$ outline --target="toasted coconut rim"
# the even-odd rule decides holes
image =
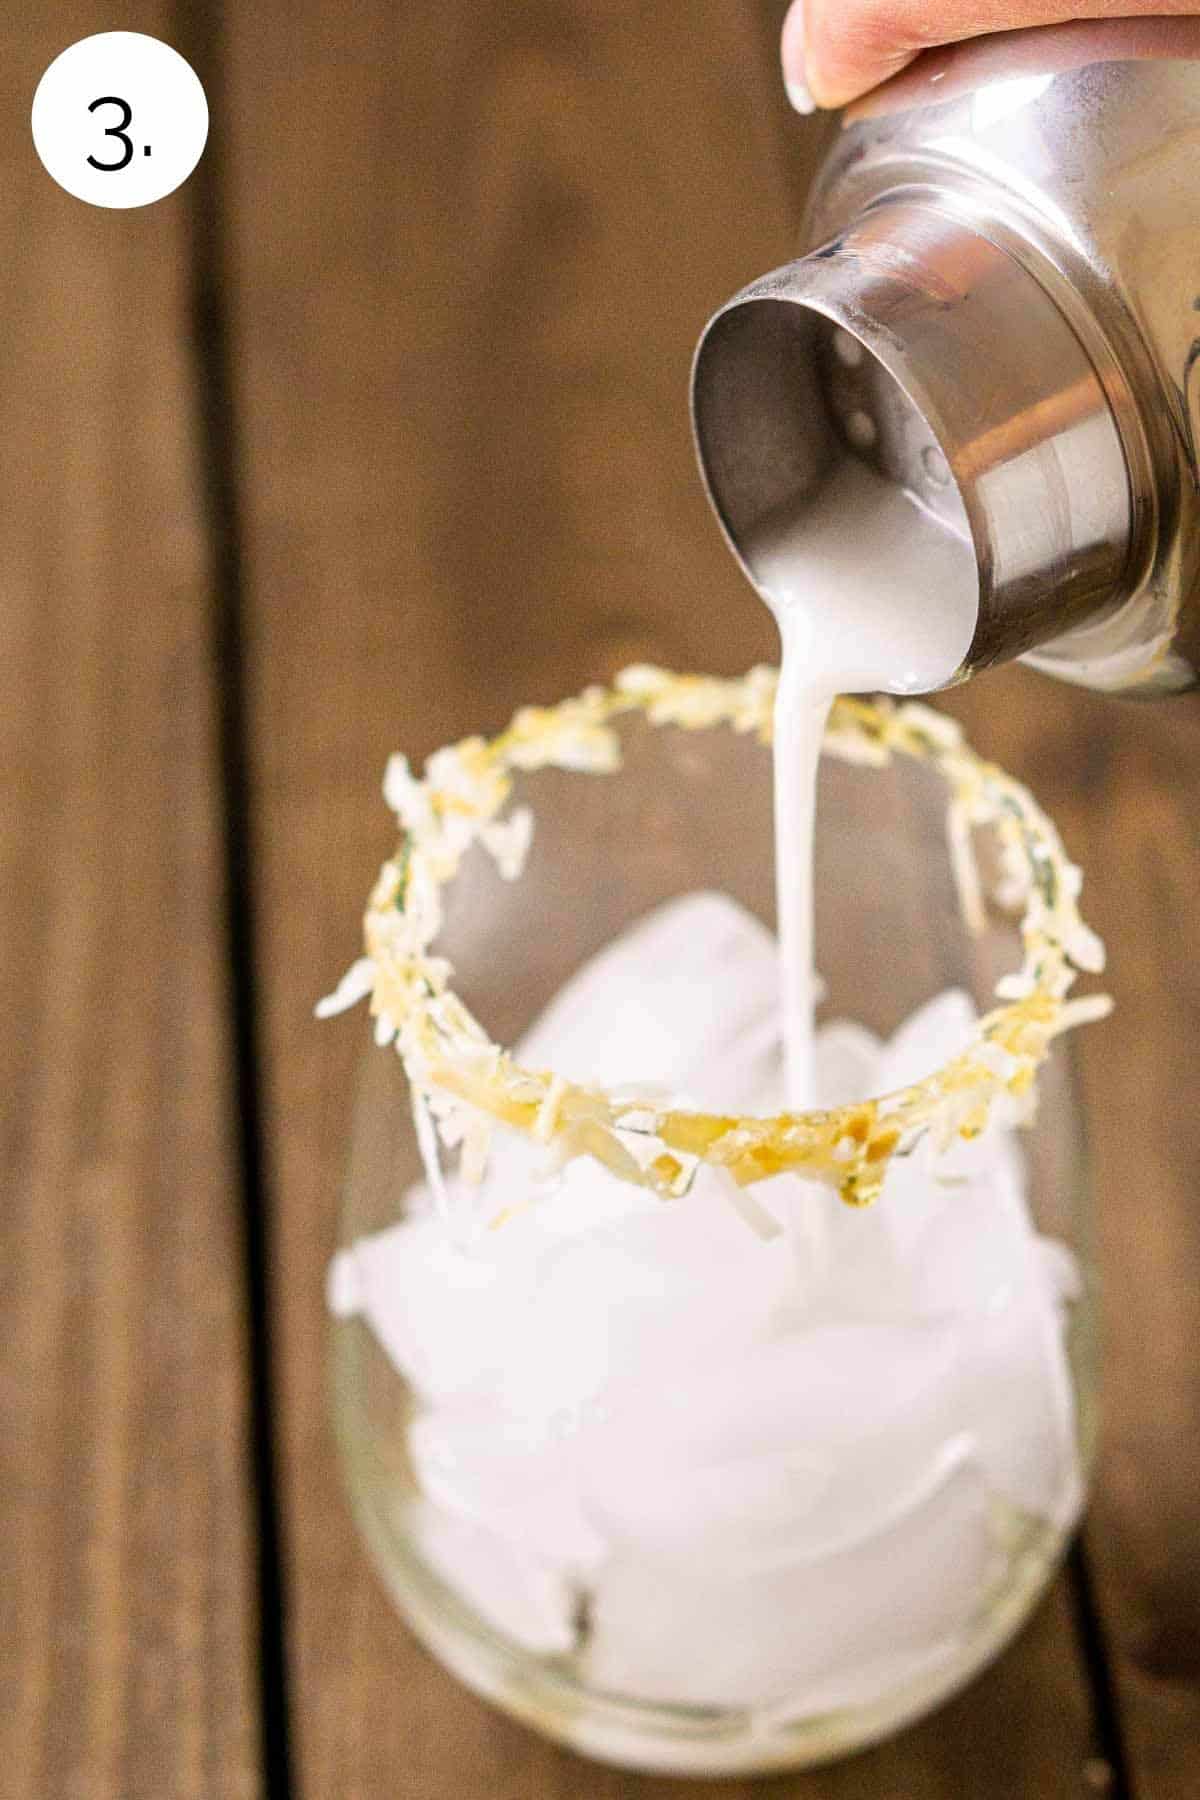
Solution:
[[[833,1186],[850,1205],[867,1205],[879,1195],[889,1163],[930,1133],[938,1148],[979,1134],[1002,1097],[1032,1106],[1038,1069],[1060,1032],[1111,1010],[1107,996],[1067,997],[1078,974],[1103,969],[1104,947],[1077,912],[1082,875],[1068,859],[1055,826],[1025,787],[970,748],[955,722],[921,703],[842,697],[833,704],[822,749],[841,760],[884,768],[898,755],[929,763],[947,782],[949,845],[967,926],[983,929],[983,899],[971,847],[971,830],[988,826],[998,834],[1006,903],[1019,910],[1024,965],[997,983],[997,1001],[962,1052],[914,1085],[853,1105],[759,1117],[681,1110],[653,1097],[573,1083],[553,1071],[528,1070],[494,1042],[453,990],[451,964],[431,952],[442,923],[441,897],[471,846],[482,845],[507,879],[518,879],[534,826],[529,807],[507,809],[519,773],[552,767],[592,775],[619,772],[622,748],[613,721],[639,713],[653,726],[703,730],[723,725],[770,743],[777,671],[760,665],[738,679],[676,674],[641,664],[552,707],[523,707],[495,738],[471,737],[432,755],[419,779],[398,756],[389,761],[383,793],[402,824],[400,848],[383,865],[365,914],[365,952],[316,1012],[326,1017],[369,995],[378,1044],[393,1045],[404,1063],[423,1136],[430,1137],[431,1117],[444,1144],[462,1146],[461,1173],[470,1182],[482,1178],[491,1131],[497,1122],[549,1146],[556,1164],[591,1154],[616,1176],[670,1199],[686,1193],[701,1163],[726,1171],[740,1189],[786,1171]]]

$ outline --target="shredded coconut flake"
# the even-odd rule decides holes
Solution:
[[[640,664],[619,674],[612,688],[594,687],[553,707],[523,707],[497,738],[471,738],[434,754],[418,779],[402,756],[389,760],[383,790],[405,833],[400,850],[383,865],[364,920],[366,951],[316,1011],[325,1018],[370,995],[378,1043],[395,1045],[414,1090],[427,1103],[443,1145],[463,1145],[463,1174],[481,1176],[493,1123],[547,1142],[555,1168],[589,1154],[620,1178],[672,1199],[687,1193],[699,1162],[725,1170],[737,1192],[783,1171],[826,1182],[854,1206],[877,1198],[892,1156],[907,1153],[927,1131],[939,1147],[980,1134],[993,1107],[1030,1111],[1037,1069],[1061,1031],[1108,1014],[1108,997],[1066,998],[1078,974],[1103,969],[1103,946],[1078,915],[1081,873],[1067,858],[1055,827],[1025,787],[971,750],[955,722],[919,703],[842,697],[832,707],[824,743],[826,753],[860,765],[887,766],[897,754],[923,760],[939,771],[949,788],[951,854],[968,924],[981,924],[984,903],[972,852],[971,832],[986,825],[998,834],[1004,898],[1022,900],[1023,965],[997,985],[998,1007],[979,1022],[974,1042],[942,1068],[911,1087],[848,1107],[768,1118],[721,1116],[682,1107],[652,1089],[617,1094],[518,1067],[451,991],[451,965],[431,952],[442,918],[441,895],[473,843],[490,852],[505,879],[517,879],[529,846],[533,816],[522,806],[504,818],[516,772],[552,767],[597,775],[619,770],[622,752],[613,721],[638,712],[652,725],[697,730],[723,725],[770,743],[777,672],[761,666],[736,680],[677,674]]]

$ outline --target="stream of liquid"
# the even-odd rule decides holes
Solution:
[[[977,589],[972,548],[929,518],[907,494],[860,461],[847,460],[802,513],[765,524],[747,547],[747,559],[781,630],[781,668],[774,720],[775,853],[787,1102],[793,1110],[814,1104],[814,855],[818,765],[823,733],[833,699],[840,693],[886,691],[903,694],[927,692],[948,681],[967,654],[977,619]]]

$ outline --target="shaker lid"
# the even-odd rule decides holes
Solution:
[[[928,597],[919,571],[934,564],[978,595],[975,634],[954,679],[1044,645],[1072,626],[1114,610],[1120,602],[1130,551],[1132,508],[1125,454],[1104,390],[1076,334],[1047,291],[1012,254],[927,197],[900,195],[879,201],[829,244],[746,287],[712,318],[697,348],[692,381],[693,431],[707,490],[728,541],[752,582],[764,593],[764,569],[755,547],[783,532],[845,530],[862,560],[861,579],[886,578],[900,600],[907,580],[914,608]],[[893,557],[844,505],[847,467],[855,465],[909,496],[906,531],[945,541],[943,556]]]

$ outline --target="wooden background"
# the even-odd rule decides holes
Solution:
[[[343,1504],[327,1420],[321,1300],[362,1019],[317,1029],[310,1007],[354,953],[361,900],[390,838],[376,783],[389,750],[425,751],[638,658],[732,672],[773,651],[765,614],[721,547],[693,472],[684,405],[689,352],[711,307],[788,252],[822,129],[785,112],[774,62],[780,7],[762,0],[524,0],[517,6],[261,0],[221,10],[129,0],[118,23],[166,37],[195,61],[213,108],[209,152],[184,190],[143,212],[99,212],[58,191],[33,157],[27,111],[38,76],[61,47],[115,20],[83,0],[63,0],[1,21],[0,631],[4,673],[0,907],[4,1164],[0,1766],[5,1793],[59,1800],[302,1795],[314,1800],[668,1800],[693,1788],[586,1766],[485,1708],[416,1649],[368,1568]],[[827,1772],[705,1790],[801,1800],[983,1800],[1135,1792],[1145,1800],[1194,1800],[1200,1785],[1200,1131],[1193,1072],[1199,1041],[1200,703],[1137,708],[1074,693],[1014,669],[950,698],[980,743],[1034,783],[1089,872],[1089,915],[1108,939],[1121,1024],[1085,1041],[1109,1350],[1104,1454],[1084,1547],[1012,1651],[947,1709],[893,1742]]]

